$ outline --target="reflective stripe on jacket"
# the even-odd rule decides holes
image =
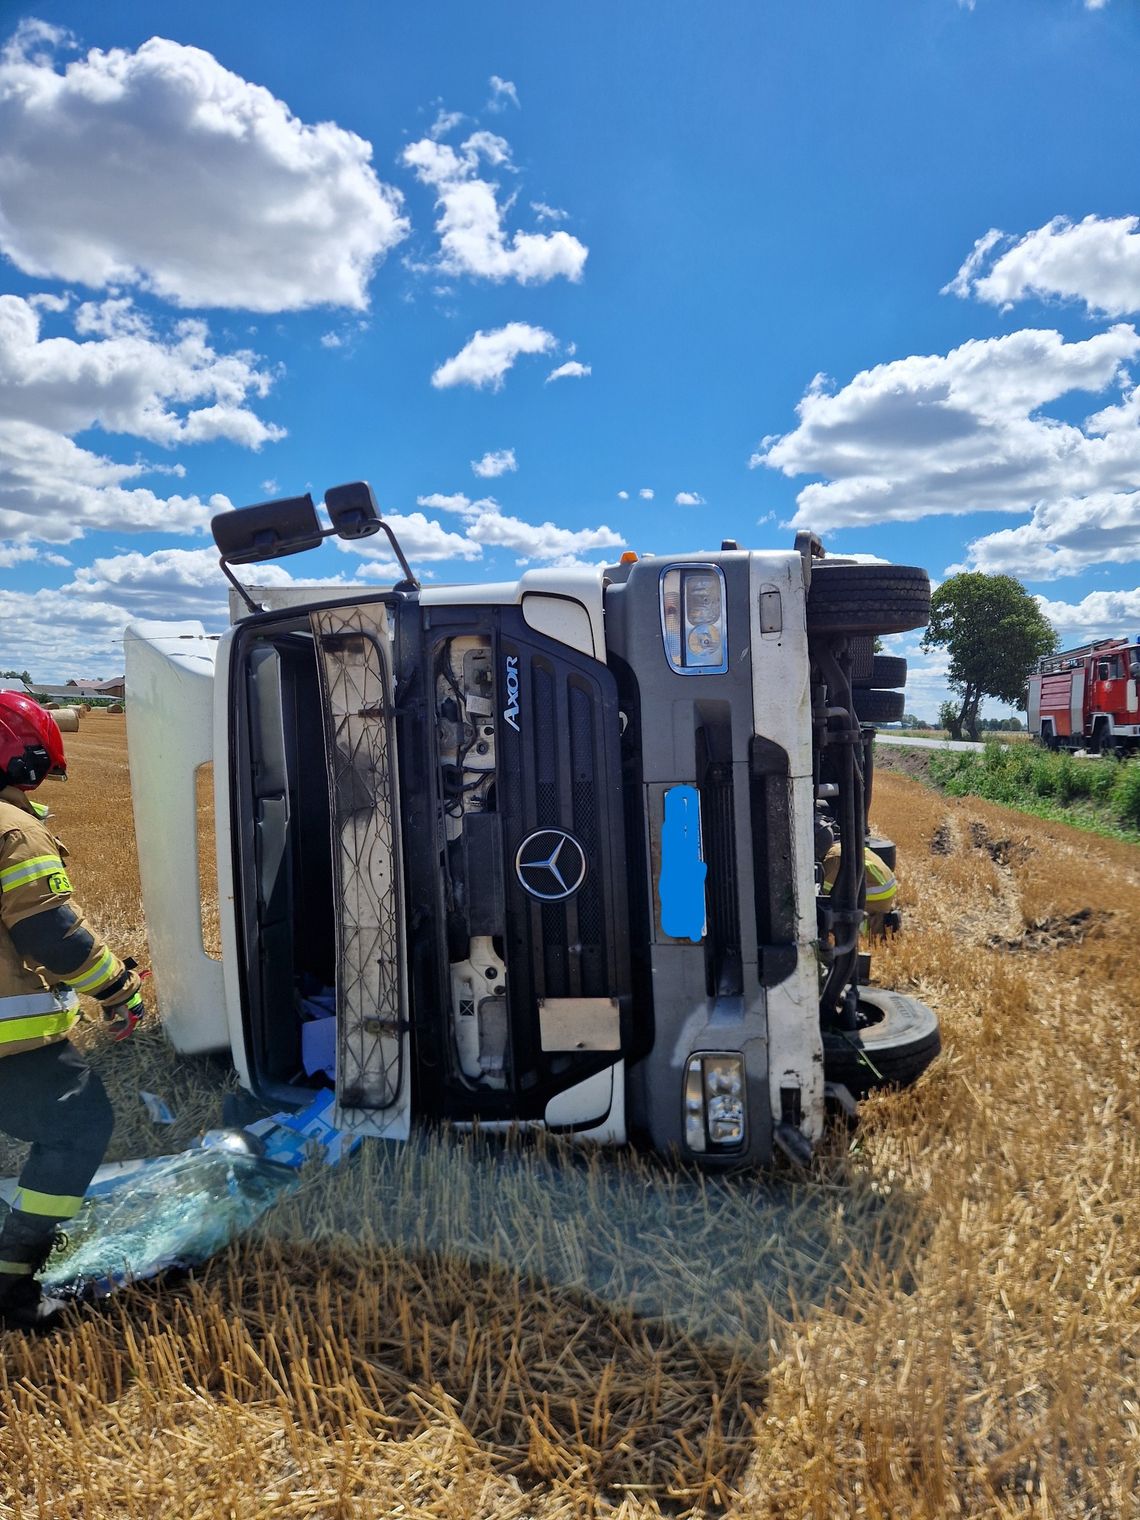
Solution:
[[[883,860],[868,847],[865,851],[866,896],[866,906],[877,911],[886,911],[897,892],[897,883],[893,873]]]
[[[71,900],[71,885],[66,866],[66,850],[45,824],[46,810],[15,787],[0,789],[0,1058],[64,1038],[78,1017],[78,993],[97,995],[126,975],[122,962],[94,935]]]

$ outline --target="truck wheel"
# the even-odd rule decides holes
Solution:
[[[809,633],[882,634],[907,631],[923,627],[928,623],[930,610],[930,586],[927,571],[918,567],[883,564],[849,564],[828,566],[824,560],[813,567],[807,602],[807,626]]]
[[[1092,751],[1106,758],[1115,758],[1118,754],[1117,738],[1106,721],[1097,722],[1091,747]]]
[[[852,678],[852,686],[858,688],[901,689],[905,687],[907,675],[907,663],[906,658],[888,655],[875,654],[872,659],[869,677],[864,679]]]
[[[900,691],[865,689],[854,689],[853,694],[853,702],[856,715],[861,722],[870,724],[895,722],[902,718],[905,708],[905,694]]]
[[[823,1030],[825,1081],[844,1084],[857,1099],[878,1088],[908,1086],[929,1066],[942,1048],[937,1016],[926,1005],[908,996],[875,988],[860,988],[859,1027],[856,1031]]]
[[[893,873],[896,867],[897,847],[893,841],[883,836],[878,836],[868,833],[865,839],[865,845],[878,856]]]

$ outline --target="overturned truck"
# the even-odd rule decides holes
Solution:
[[[245,608],[219,640],[194,623],[138,623],[127,630],[128,741],[148,932],[167,1032],[182,1052],[230,1051],[243,1087],[272,1105],[303,1104],[333,1084],[343,1125],[397,1139],[419,1121],[542,1126],[611,1142],[630,1140],[710,1165],[768,1161],[777,1148],[802,1161],[821,1135],[828,1095],[847,1106],[874,1084],[912,1081],[939,1052],[937,1019],[917,1000],[868,986],[864,859],[872,785],[874,723],[901,717],[906,661],[872,652],[875,637],[924,625],[930,586],[924,570],[827,556],[812,534],[787,551],[748,551],[727,540],[716,553],[623,558],[611,567],[527,571],[516,584],[420,587],[364,482],[328,491],[325,528],[307,496],[225,513],[213,523],[223,565]],[[404,575],[392,588],[241,588],[232,567],[385,530]],[[200,909],[214,861],[196,863],[205,766],[211,765],[222,958],[204,952]],[[821,820],[841,847],[838,876],[824,893],[816,844]],[[875,838],[873,848],[893,868],[894,845]]]

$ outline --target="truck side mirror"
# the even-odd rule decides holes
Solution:
[[[311,496],[307,495],[257,504],[216,515],[211,522],[211,530],[220,555],[231,564],[249,564],[277,558],[317,547],[322,540],[322,531]]]
[[[357,481],[330,488],[325,492],[324,502],[332,525],[338,537],[349,540],[373,535],[381,530],[382,522],[373,491],[368,481]]]

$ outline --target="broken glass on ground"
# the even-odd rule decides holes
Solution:
[[[113,1168],[94,1182],[79,1214],[68,1225],[65,1243],[53,1254],[40,1278],[49,1292],[101,1297],[128,1283],[153,1277],[164,1271],[198,1265],[246,1232],[280,1197],[297,1186],[299,1169],[314,1158],[333,1166],[358,1146],[359,1140],[342,1134],[333,1124],[335,1094],[325,1091],[301,1113],[279,1113],[244,1130],[210,1130],[197,1145],[179,1154]]]
[[[215,1147],[194,1149],[155,1161],[115,1179],[109,1190],[90,1197],[68,1227],[65,1245],[54,1253],[41,1277],[48,1291],[104,1296],[125,1283],[155,1276],[165,1270],[200,1264],[247,1230],[286,1191],[298,1185],[296,1170],[246,1151]]]

